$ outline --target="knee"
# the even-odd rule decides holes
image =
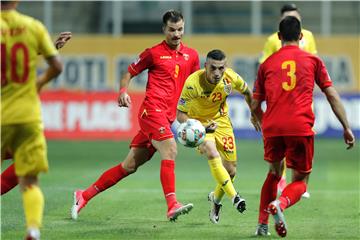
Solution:
[[[231,168],[233,169],[228,170],[229,176],[230,174],[231,179],[235,178],[236,174],[236,168]]]
[[[201,149],[200,149],[202,153],[206,153],[205,154],[209,160],[210,159],[216,158],[220,156],[215,146],[211,144],[208,143],[210,142],[205,142],[202,146],[201,144]]]
[[[129,175],[136,172],[138,168],[137,163],[136,165],[136,161],[127,161],[125,160],[122,164],[123,169],[129,174]]]

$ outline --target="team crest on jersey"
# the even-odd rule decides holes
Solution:
[[[162,134],[166,133],[165,132],[165,127],[160,127],[159,129],[159,133]]]
[[[187,61],[189,60],[189,54],[183,54],[183,56],[186,62]]]
[[[228,95],[232,92],[232,88],[231,84],[227,84],[225,85],[224,86],[224,92]]]

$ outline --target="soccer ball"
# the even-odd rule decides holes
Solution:
[[[177,130],[177,140],[184,146],[193,148],[199,146],[204,141],[206,133],[205,129],[201,122],[195,119],[188,119],[187,121],[181,124],[180,125]]]

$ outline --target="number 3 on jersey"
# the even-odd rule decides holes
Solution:
[[[287,70],[287,76],[290,77],[290,85],[288,81],[286,81],[282,82],[282,88],[286,91],[290,91],[294,89],[296,85],[296,74],[295,76],[296,69],[296,65],[295,61],[291,60],[288,61],[284,61],[281,66],[283,70]]]

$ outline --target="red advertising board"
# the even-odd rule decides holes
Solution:
[[[59,91],[48,91],[42,93],[40,97],[42,102],[42,109],[45,128],[45,134],[48,139],[80,139],[85,140],[100,139],[127,140],[133,137],[137,132],[139,128],[137,118],[138,110],[145,94],[141,93],[130,93],[132,104],[130,108],[123,108],[118,107],[117,100],[118,94],[115,92],[81,92]]]

